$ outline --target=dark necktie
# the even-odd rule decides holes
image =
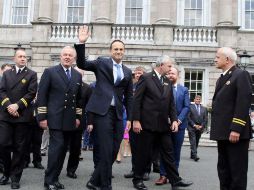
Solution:
[[[121,65],[117,64],[115,64],[115,65],[117,69],[117,74],[115,84],[119,84],[120,80],[121,82],[122,74],[121,69]]]
[[[19,69],[17,75],[21,73],[21,71],[23,70]]]
[[[163,76],[161,76],[160,79],[161,84],[163,84]]]
[[[66,74],[69,81],[71,78],[71,77],[69,69],[66,69]]]

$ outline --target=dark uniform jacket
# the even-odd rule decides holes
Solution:
[[[252,90],[251,81],[249,73],[238,68],[233,66],[223,77],[219,78],[217,82],[212,104],[211,125],[211,132],[210,138],[213,140],[228,140],[231,131],[240,132],[240,139],[251,139],[251,129],[249,113],[249,109],[251,104],[251,100]]]
[[[89,61],[85,60],[85,44],[74,45],[77,52],[77,63],[78,67],[82,69],[91,71],[95,73],[96,79],[96,85],[90,98],[87,105],[87,111],[97,114],[101,115],[105,115],[108,111],[110,107],[113,96],[114,94],[115,100],[115,105],[118,119],[122,120],[123,116],[123,105],[126,107],[128,120],[131,120],[131,109],[133,94],[132,73],[130,69],[123,65],[122,67],[124,75],[123,79],[118,84],[114,84],[113,67],[113,63],[112,58],[103,58],[99,57],[99,58],[93,61]]]
[[[168,119],[169,117],[172,122],[177,120],[176,110],[174,100],[172,83],[164,76],[164,81],[163,86],[153,70],[152,72],[142,75],[139,80],[137,86],[134,97],[133,104],[133,110],[132,114],[133,120],[140,120],[142,128],[151,131],[156,131],[160,132],[169,131],[170,125]]]
[[[30,122],[33,116],[33,113],[31,105],[32,100],[34,99],[37,91],[37,73],[25,67],[20,74],[16,74],[16,70],[15,67],[12,69],[8,70],[4,72],[2,80],[0,84],[0,120],[3,121],[11,122],[15,123],[22,122]],[[14,117],[9,114],[7,110],[7,107],[11,104],[15,104],[13,103],[17,103],[19,107],[18,111],[19,115],[19,117]]]
[[[50,68],[45,69],[40,81],[37,100],[38,104],[38,121],[47,120],[49,129],[64,130],[76,130],[76,119],[81,119],[82,111],[81,94],[82,76],[75,69],[71,68],[71,80],[68,80],[67,76],[61,64]]]

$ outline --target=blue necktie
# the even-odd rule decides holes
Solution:
[[[200,115],[200,105],[196,105],[196,110],[197,108],[198,115]]]
[[[119,84],[121,80],[122,76],[121,67],[121,65],[117,64],[114,65],[117,67],[117,74],[115,84]]]
[[[66,69],[66,74],[69,81],[71,78],[71,77],[69,69]]]

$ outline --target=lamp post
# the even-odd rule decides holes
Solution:
[[[246,69],[246,68],[250,63],[250,59],[252,56],[248,54],[246,50],[242,50],[244,51],[240,54],[238,52],[238,57],[240,58],[237,65],[244,70]]]

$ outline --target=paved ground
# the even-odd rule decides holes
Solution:
[[[218,181],[216,170],[217,152],[215,147],[201,147],[199,150],[200,162],[195,162],[189,159],[189,147],[187,146],[182,149],[182,160],[180,166],[180,172],[181,176],[189,180],[191,180],[195,183],[191,187],[187,188],[181,188],[188,190],[219,190]],[[85,160],[80,162],[80,166],[77,172],[79,178],[75,180],[66,177],[66,172],[64,168],[60,180],[65,186],[65,189],[75,190],[86,189],[85,185],[88,180],[93,168],[92,155],[90,151],[82,153]],[[131,180],[125,179],[122,175],[130,170],[130,158],[124,158],[121,164],[114,164],[113,173],[115,177],[113,180],[113,190],[133,190],[133,188]],[[21,190],[43,190],[43,178],[44,172],[41,170],[35,169],[31,167],[25,170],[23,176],[21,180]],[[252,150],[249,155],[249,162],[248,185],[248,190],[254,189],[254,151]],[[158,174],[152,173],[150,181],[145,183],[149,188],[151,190],[172,190],[169,184],[160,187],[154,185],[154,181],[158,178]],[[4,190],[11,189],[9,185],[5,186],[0,186],[0,190]],[[46,165],[46,156],[43,159],[43,165]]]

